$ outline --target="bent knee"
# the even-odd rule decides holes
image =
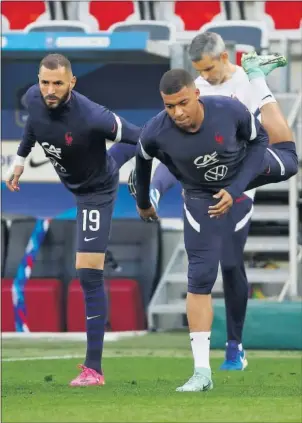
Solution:
[[[281,180],[287,180],[298,173],[299,162],[296,150],[295,142],[289,141],[283,142],[275,145],[275,149],[283,164],[284,168],[284,173],[282,176]]]
[[[75,266],[77,270],[82,269],[91,269],[102,270],[104,269],[105,257],[105,253],[93,253],[81,252],[77,252],[76,257],[76,262]]]
[[[193,294],[197,294],[206,295],[211,294],[213,287],[217,277],[218,269],[212,269],[205,271],[201,268],[199,269],[189,270],[188,285],[188,292]]]

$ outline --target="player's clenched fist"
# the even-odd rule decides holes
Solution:
[[[140,209],[137,205],[137,210],[142,220],[146,221],[147,222],[157,221],[158,219],[157,213],[156,212],[153,206],[152,206],[147,209]]]
[[[217,204],[213,206],[209,206],[209,213],[210,217],[218,217],[223,214],[224,214],[231,208],[233,204],[233,200],[231,195],[225,190],[221,189],[218,193],[213,196],[215,198],[220,200]]]
[[[16,164],[13,163],[11,167],[9,169],[6,176],[6,185],[8,189],[12,192],[18,191],[20,190],[19,185],[19,180],[24,170],[24,165],[20,165]]]

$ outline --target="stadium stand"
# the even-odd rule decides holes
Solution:
[[[1,24],[2,32],[6,32],[10,30],[10,24],[8,20],[5,16],[1,14]]]
[[[287,2],[279,1],[265,1],[265,13],[271,17],[274,21],[275,29],[279,30],[292,29],[297,29],[301,26],[302,12],[302,1],[285,1]]]
[[[92,30],[90,31],[107,30],[114,24],[118,22],[129,21],[140,21],[140,16],[137,4],[132,1],[115,1],[113,9],[110,1],[87,1],[78,3],[77,10],[77,15],[79,20],[87,24]],[[219,1],[182,1],[175,1],[173,8],[164,8],[162,13],[166,13],[165,20],[175,23],[177,27],[189,31],[195,31],[200,29],[204,25],[216,19],[226,19]],[[12,2],[6,0],[2,1],[3,29],[22,30],[28,25],[38,20],[49,20],[50,16],[49,9],[45,1],[32,1],[28,2],[16,1]],[[302,3],[298,1],[289,1],[285,2],[275,1],[266,1],[263,8],[258,15],[257,20],[266,21],[273,24],[276,30],[297,29],[301,26],[302,12]]]
[[[153,21],[143,20],[145,21],[133,22],[119,22],[112,25],[109,29],[110,32],[140,32],[138,31],[144,32],[148,31],[150,40],[156,41],[157,40],[166,40],[172,42],[176,42],[176,30],[175,26],[167,22]]]
[[[104,1],[91,1],[88,6],[88,13],[95,17],[98,23],[100,30],[108,30],[110,26],[115,23],[124,21],[131,16],[135,12],[134,5],[133,1],[116,1],[113,9],[110,2]],[[80,5],[81,11],[80,16],[83,16],[83,8],[87,6],[82,1]]]
[[[21,30],[25,28],[29,24],[36,21],[42,14],[46,12],[46,5],[44,1],[33,1],[29,2],[17,1],[12,2],[10,1],[2,1],[1,4],[1,10],[2,14],[6,17],[9,22],[11,30]]]
[[[105,268],[105,278],[107,283],[110,300],[110,322],[112,330],[139,330],[145,328],[146,322],[146,309],[156,285],[159,276],[161,260],[161,232],[159,223],[147,224],[139,220],[131,220],[123,219],[113,221],[112,225],[109,258]],[[30,280],[26,284],[25,291],[26,303],[28,314],[28,323],[32,331],[61,331],[65,326],[65,320],[70,331],[84,330],[83,311],[83,296],[74,266],[75,248],[75,221],[61,220],[53,220],[50,225],[36,260]],[[35,224],[35,219],[18,219],[13,221],[10,228],[7,249],[7,225],[2,220],[1,241],[2,245],[1,252],[2,272],[5,277],[2,284],[3,312],[3,331],[14,330],[12,295],[12,284],[29,239]],[[33,324],[36,320],[35,303],[44,303],[48,303],[49,313],[54,316],[49,320],[42,320],[38,323]],[[122,320],[119,312],[122,308],[128,310],[126,319]],[[67,315],[62,314],[62,309],[66,310]]]
[[[184,29],[188,31],[198,30],[205,24],[211,21],[216,15],[220,13],[221,7],[219,1],[209,1],[175,1],[175,14],[181,17],[184,23],[185,27]]]
[[[24,28],[24,32],[76,32],[87,33],[91,32],[89,25],[78,21],[69,21],[64,20],[56,21],[51,21],[44,20],[40,21],[31,23]]]

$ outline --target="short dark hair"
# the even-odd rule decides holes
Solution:
[[[52,70],[57,69],[60,67],[65,67],[66,69],[67,70],[72,71],[71,68],[71,64],[67,57],[63,55],[59,54],[48,54],[48,55],[44,57],[41,61],[39,66],[39,70],[40,70],[42,66],[43,66],[48,69]]]
[[[161,79],[159,87],[160,91],[167,95],[172,94],[179,92],[182,88],[190,86],[194,84],[193,78],[190,73],[183,69],[171,69],[164,74]]]

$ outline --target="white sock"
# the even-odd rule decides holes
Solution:
[[[266,104],[271,103],[276,103],[276,100],[274,96],[268,86],[265,77],[259,77],[252,79],[250,82],[253,87],[253,91],[258,104],[260,109]]]
[[[191,346],[194,359],[194,368],[210,368],[210,363],[209,359],[210,351],[210,340],[211,332],[192,332],[190,334]]]

